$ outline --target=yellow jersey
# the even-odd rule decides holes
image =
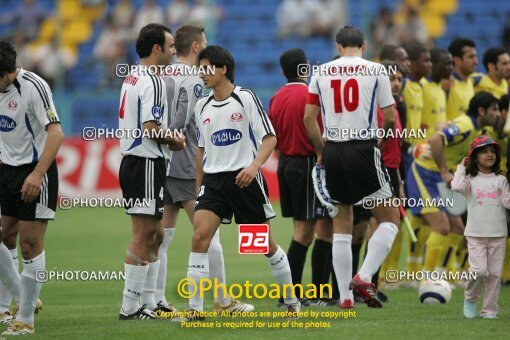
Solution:
[[[471,99],[475,94],[474,87],[472,79],[468,77],[466,80],[462,80],[457,73],[453,72],[452,77],[450,88],[447,95],[447,107],[446,111],[447,115],[447,120],[449,121],[466,114],[469,107],[469,103]]]
[[[436,132],[442,135],[444,142],[444,155],[447,167],[450,171],[454,171],[463,158],[468,156],[470,147],[470,145],[477,134],[475,124],[470,116],[466,115],[462,115],[447,123],[448,126]],[[414,154],[416,164],[428,170],[439,172],[439,168],[437,164],[434,160],[428,143],[424,143],[418,146]]]
[[[479,73],[478,73],[471,76],[475,87],[475,93],[483,91],[490,93],[499,100],[503,95],[508,94],[508,83],[506,79],[503,79],[499,85],[494,82],[489,76]]]
[[[423,85],[423,103],[422,120],[421,124],[422,128],[426,129],[426,134],[427,138],[431,136],[436,132],[438,124],[447,122],[446,111],[446,106],[447,104],[445,91],[442,89],[440,84],[430,80]]]
[[[423,107],[423,98],[422,83],[414,81],[409,78],[405,78],[404,87],[402,93],[406,104],[407,110],[407,117],[406,128],[409,134],[414,135],[412,134],[418,135],[417,133],[421,126],[422,113]],[[414,145],[420,144],[424,140],[412,137],[407,139],[408,142]],[[414,130],[414,132],[410,131]]]

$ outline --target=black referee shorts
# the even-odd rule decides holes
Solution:
[[[283,217],[290,217],[296,220],[313,220],[325,217],[326,212],[315,194],[311,173],[317,157],[291,156],[281,154],[279,160],[277,172],[280,195],[280,203]]]
[[[12,166],[4,164],[0,165],[0,199],[1,215],[13,217],[23,221],[50,220],[54,219],[57,204],[58,186],[58,173],[56,161],[54,161],[44,176],[39,195],[34,202],[26,202],[21,199],[21,190],[25,180],[36,167],[37,163],[27,164],[19,166]]]
[[[357,140],[342,142],[327,142],[323,151],[323,161],[326,173],[326,185],[332,200],[341,204],[352,205],[363,199],[364,197],[387,198],[392,196],[392,192],[389,184],[389,176],[382,161],[380,150],[376,146],[376,141],[370,140],[367,141]]]
[[[155,159],[140,157],[131,155],[127,155],[122,159],[119,171],[119,180],[125,204],[125,208],[128,215],[146,215],[161,218],[163,211],[164,187],[166,172],[165,162],[163,158],[155,158]]]
[[[221,218],[223,224],[231,224],[233,214],[237,224],[242,224],[246,223],[259,224],[276,217],[267,194],[267,186],[264,178],[260,170],[254,179],[248,187],[241,188],[235,184],[235,179],[240,170],[232,172],[225,172],[213,174],[204,174],[202,182],[195,205],[195,211],[202,210],[208,210],[213,212]]]

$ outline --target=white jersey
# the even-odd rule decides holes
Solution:
[[[2,163],[14,166],[34,163],[38,161],[43,151],[47,137],[46,126],[52,123],[60,123],[53,101],[51,91],[47,83],[42,78],[31,72],[20,69],[14,81],[0,96],[0,159]]]
[[[331,141],[345,141],[363,138],[357,138],[355,133],[343,133],[343,131],[357,131],[377,129],[377,107],[384,108],[394,104],[389,77],[381,70],[385,68],[380,64],[371,62],[362,58],[346,56],[320,66],[321,72],[313,75],[309,85],[309,96],[319,99],[315,103],[320,103],[322,111],[324,127],[324,137]],[[370,135],[359,133],[358,136],[365,136],[370,139]],[[335,129],[342,133],[327,133]]]
[[[163,129],[167,129],[168,114],[166,90],[165,85],[159,76],[151,75],[134,76],[133,74],[126,77],[121,90],[119,116],[119,129],[129,131],[124,133],[120,141],[120,147],[122,155],[132,155],[147,158],[165,158],[169,159],[171,155],[169,148],[164,144],[160,144],[142,134],[144,122],[154,121]],[[131,133],[135,130],[139,132]]]
[[[185,149],[172,153],[172,157],[169,168],[167,166],[167,176],[183,179],[195,179],[196,175],[196,163],[195,159],[197,146],[196,127],[194,112],[195,105],[197,101],[203,94],[204,83],[200,77],[193,75],[189,75],[182,71],[180,72],[176,71],[174,75],[162,77],[167,89],[167,93],[169,117],[168,125],[171,131],[183,129],[186,137],[186,145]],[[188,68],[188,65],[181,63],[175,63],[172,69],[177,70],[183,68]]]
[[[247,167],[256,156],[262,142],[262,138],[268,134],[275,134],[273,127],[259,100],[254,93],[249,90],[236,86],[229,97],[221,101],[215,101],[213,92],[197,101],[195,108],[195,115],[197,126],[198,146],[204,148],[203,171],[208,174],[235,171]]]

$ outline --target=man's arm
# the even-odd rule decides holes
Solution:
[[[255,159],[251,162],[249,166],[243,169],[236,177],[235,183],[241,188],[249,186],[256,175],[258,171],[267,160],[269,158],[275,147],[277,142],[276,136],[272,134],[268,134],[263,137],[261,146],[257,155]]]
[[[197,147],[196,152],[196,191],[197,195],[199,193],[199,189],[202,184],[202,182],[204,175],[203,168],[202,164],[204,155],[204,148],[202,147]]]
[[[393,105],[391,106],[385,107],[381,109],[383,113],[383,117],[382,128],[385,132],[386,136],[388,131],[393,129],[395,125],[396,121],[396,114],[394,106]]]
[[[429,143],[431,151],[432,156],[438,167],[440,171],[443,181],[449,186],[453,176],[448,170],[444,156],[444,140],[442,134],[436,133],[429,139]]]
[[[185,140],[185,136],[183,135],[180,136],[172,133],[165,137],[165,131],[163,131],[156,121],[148,121],[143,124],[143,128],[147,133],[151,139],[158,143],[168,145],[169,149],[175,151],[182,150],[186,145]]]
[[[305,128],[307,132],[309,138],[315,150],[318,157],[317,162],[321,164],[322,158],[321,158],[323,147],[323,143],[321,135],[319,126],[317,122],[317,117],[320,111],[320,106],[312,104],[307,104],[305,108],[305,112],[303,120]]]
[[[44,176],[51,165],[54,161],[63,139],[64,135],[62,131],[60,123],[52,123],[47,126],[47,137],[42,154],[35,168],[25,180],[21,190],[22,200],[26,202],[33,202],[39,194],[41,185],[43,181]]]

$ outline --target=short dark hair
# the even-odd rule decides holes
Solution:
[[[210,45],[200,52],[198,56],[199,60],[207,59],[213,66],[221,68],[225,66],[227,69],[226,73],[226,77],[232,82],[234,82],[235,67],[235,63],[233,58],[230,52],[226,49],[220,46],[216,45]]]
[[[406,73],[404,67],[398,62],[391,60],[390,60],[387,59],[380,62],[383,67],[385,68],[389,75],[391,73],[389,72],[396,68],[398,72],[400,72],[404,78],[406,75]]]
[[[477,175],[479,171],[478,167],[476,163],[477,154],[482,151],[491,146],[495,148],[496,154],[496,158],[495,163],[491,168],[491,172],[497,174],[501,174],[500,163],[501,165],[501,152],[497,150],[495,145],[485,145],[485,146],[474,149],[469,160],[468,166],[466,168],[466,175],[476,176]]]
[[[0,41],[0,75],[2,78],[5,74],[14,72],[16,69],[16,60],[17,54],[15,49],[13,45],[6,41]]]
[[[427,53],[428,51],[423,44],[419,43],[411,43],[407,45],[406,44],[405,49],[409,57],[410,62],[411,61],[418,61],[420,58],[422,53]]]
[[[466,38],[455,38],[450,44],[448,48],[448,50],[452,55],[454,57],[458,57],[462,59],[464,54],[463,49],[465,47],[469,47],[476,48],[476,45],[474,41],[470,39]]]
[[[434,64],[440,61],[441,57],[450,53],[448,50],[442,48],[436,47],[429,49],[432,63]]]
[[[486,92],[483,91],[476,93],[471,100],[469,104],[468,111],[467,113],[474,118],[478,117],[479,113],[478,114],[478,109],[481,107],[485,109],[486,110],[490,108],[490,105],[491,107],[493,103],[498,103],[498,99],[492,95],[493,94]]]
[[[289,80],[298,78],[298,65],[307,63],[307,58],[305,53],[302,49],[298,48],[293,48],[295,49],[290,49],[285,51],[280,57],[280,65],[282,69],[284,76]]]
[[[361,48],[365,40],[363,32],[359,29],[355,27],[349,26],[345,26],[340,29],[336,35],[336,42],[344,48],[349,47],[356,47]]]
[[[396,45],[384,45],[383,47],[382,45],[381,51],[379,56],[379,60],[395,60],[397,57],[396,52],[400,47]]]
[[[184,56],[188,55],[192,44],[196,41],[198,42],[202,40],[202,35],[205,31],[203,27],[192,25],[184,25],[177,29],[175,36],[175,48],[178,55]]]
[[[509,109],[510,101],[510,95],[508,94],[504,94],[499,100],[498,106],[500,110],[504,109],[507,110]]]
[[[167,27],[160,24],[152,23],[145,26],[141,29],[138,37],[136,43],[136,52],[140,58],[144,58],[150,56],[153,46],[157,43],[164,51],[165,32],[172,34],[172,31]]]
[[[483,55],[483,64],[487,72],[488,70],[488,64],[491,63],[495,65],[496,66],[499,56],[503,54],[508,54],[508,53],[505,49],[497,47],[493,48],[490,48],[485,51]]]

